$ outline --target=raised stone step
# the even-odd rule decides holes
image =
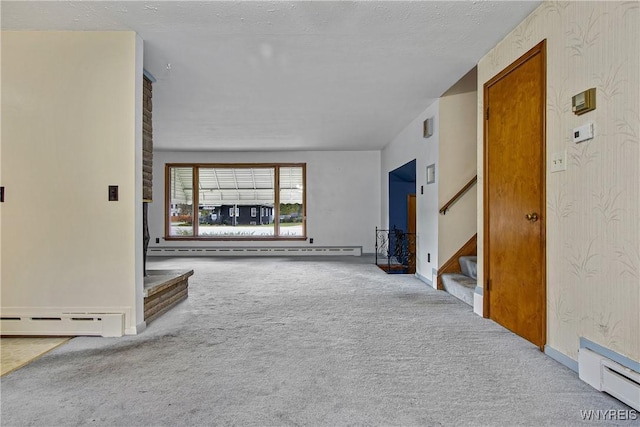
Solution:
[[[188,278],[193,274],[193,270],[147,270],[147,275],[144,281],[144,319],[147,324],[154,320],[180,302],[188,297]]]
[[[444,289],[449,293],[454,296],[473,307],[474,292],[477,282],[476,280],[463,274],[455,273],[448,273],[441,276]]]

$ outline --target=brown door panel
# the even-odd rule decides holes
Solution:
[[[545,113],[545,52],[544,42],[537,46],[485,85],[485,103],[488,108],[488,118],[485,122],[485,250],[486,256],[485,271],[491,285],[486,295],[487,300],[485,308],[490,318],[539,346],[544,346],[546,324],[544,222],[545,193],[544,189],[545,155],[544,117]]]

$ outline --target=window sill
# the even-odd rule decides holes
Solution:
[[[276,236],[262,237],[258,238],[254,237],[212,237],[172,236],[165,236],[163,239],[166,241],[243,241],[245,242],[250,241],[254,242],[269,241],[306,241],[308,238],[304,236],[296,237]]]

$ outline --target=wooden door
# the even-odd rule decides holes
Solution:
[[[416,272],[416,194],[409,194],[407,197],[407,216],[408,250],[408,273],[412,274]]]
[[[544,40],[484,85],[485,117],[485,212],[484,237],[486,287],[484,314],[505,327],[542,348],[546,339],[545,224],[545,126],[546,50]]]

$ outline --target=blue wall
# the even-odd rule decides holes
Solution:
[[[416,161],[415,159],[389,173],[389,229],[391,230],[395,227],[407,232],[407,195],[416,193]]]

